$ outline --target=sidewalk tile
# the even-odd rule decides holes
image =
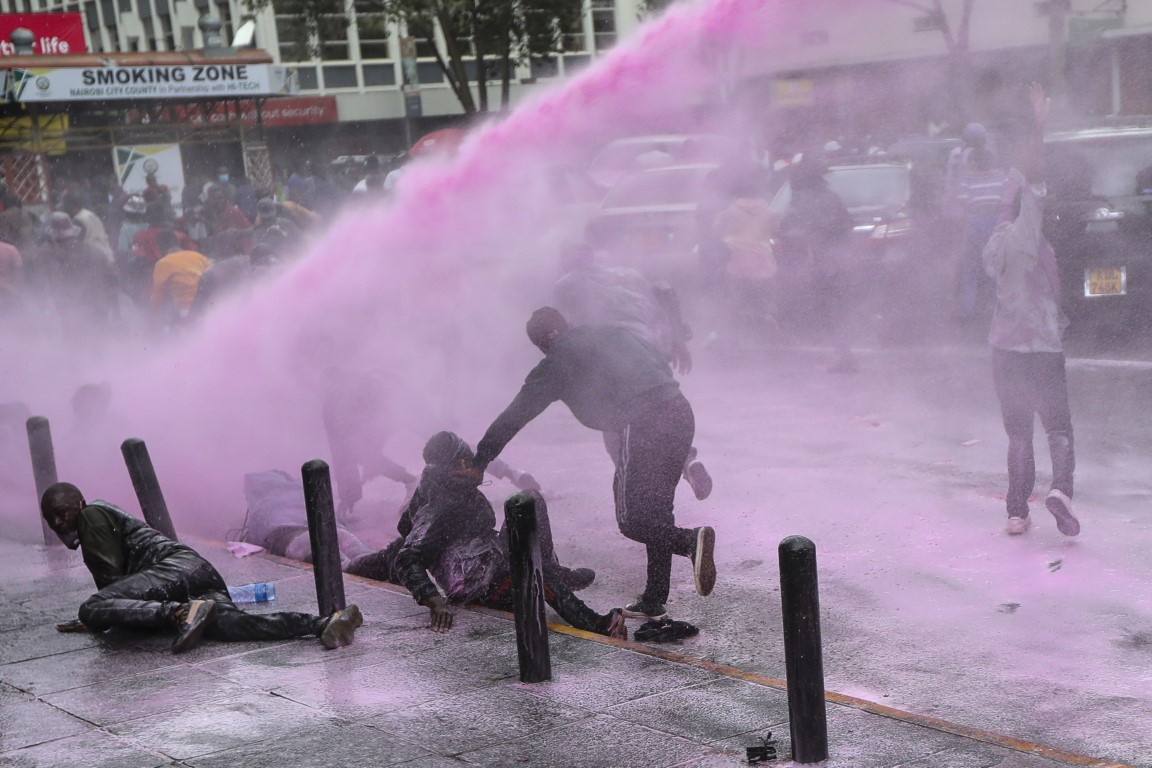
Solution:
[[[0,681],[37,695],[44,695],[119,679],[126,676],[174,665],[178,663],[169,655],[149,652],[130,647],[111,647],[97,646],[0,666]],[[91,637],[85,634],[77,637]]]
[[[532,692],[563,704],[597,711],[627,701],[716,679],[716,675],[690,666],[671,663],[625,650],[599,657],[591,669],[583,667],[566,669],[562,666],[554,669],[553,681],[532,685]]]
[[[7,768],[115,768],[155,768],[172,764],[171,759],[100,731],[92,731],[86,734],[45,743],[25,749],[3,754],[0,758],[0,764]]]
[[[90,730],[92,726],[37,700],[31,695],[0,685],[0,750],[0,754],[40,743],[77,735]],[[0,756],[0,765],[5,762]]]
[[[719,741],[743,733],[787,730],[788,705],[786,692],[739,680],[721,679],[672,692],[653,695],[609,708],[606,713],[658,730],[704,743]]]
[[[370,725],[333,721],[308,729],[306,733],[285,738],[251,744],[206,756],[185,760],[186,764],[192,768],[347,768],[379,768],[401,764],[410,765],[413,759],[429,755],[428,751],[386,730]]]

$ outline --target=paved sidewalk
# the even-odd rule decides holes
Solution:
[[[327,652],[314,640],[229,644],[209,642],[179,657],[168,653],[169,637],[112,633],[107,637],[56,633],[54,623],[76,617],[76,608],[94,589],[79,554],[0,539],[0,766],[142,768],[155,766],[342,767],[403,765],[418,768],[533,765],[554,768],[648,768],[654,766],[735,766],[744,764],[745,748],[770,731],[778,739],[779,765],[789,765],[787,698],[782,683],[690,657],[691,640],[682,648],[610,641],[564,627],[551,634],[553,682],[531,685],[519,684],[513,623],[507,615],[481,610],[459,610],[452,633],[438,636],[425,628],[427,612],[400,589],[348,577],[346,595],[361,606],[366,619],[352,647]],[[1015,740],[829,693],[830,768],[1046,768],[1122,765]],[[216,544],[192,542],[234,584],[275,580],[278,602],[258,610],[315,610],[315,591],[311,570],[260,555],[238,560]],[[764,642],[779,641],[775,631]]]

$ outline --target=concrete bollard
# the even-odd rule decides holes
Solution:
[[[54,546],[63,544],[40,514],[40,501],[46,489],[58,481],[52,438],[48,418],[41,416],[31,416],[25,421],[33,472],[37,503],[37,513],[41,521],[43,539],[45,546]]]
[[[323,460],[311,460],[302,465],[302,475],[319,612],[323,617],[346,608],[343,577],[329,466]]]
[[[144,441],[138,438],[128,438],[121,445],[121,451],[143,515],[147,524],[173,541],[178,539],[149,454]]]
[[[545,610],[544,589],[534,500],[529,494],[519,493],[508,498],[504,506],[509,542],[509,554],[513,593],[517,648],[521,683],[535,683],[551,680],[550,648]]]
[[[815,547],[813,541],[801,536],[790,536],[781,541],[778,548],[779,556],[784,645],[793,761],[801,764],[817,763],[828,759],[828,746]]]

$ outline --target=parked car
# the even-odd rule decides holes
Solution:
[[[699,209],[707,194],[707,179],[719,166],[715,164],[704,163],[656,168],[627,175],[613,186],[592,216],[588,226],[588,233],[597,246],[610,252],[614,263],[638,269],[651,278],[681,282],[692,279],[699,270],[699,260],[695,253],[699,230]]]
[[[825,175],[828,185],[843,201],[854,222],[853,235],[856,245],[856,255],[862,263],[874,262],[893,263],[904,261],[908,256],[914,222],[912,214],[912,165],[910,161],[881,156],[867,158],[838,160],[829,166]],[[792,191],[790,183],[785,181],[773,198],[770,208],[779,216],[783,216],[791,203]]]
[[[723,164],[735,158],[737,154],[736,144],[728,136],[709,134],[668,134],[636,136],[614,140],[603,147],[588,165],[586,175],[594,183],[606,191],[612,189],[621,179],[631,174],[660,167],[680,166],[692,164]]]
[[[1046,234],[1054,247],[1061,270],[1064,307],[1073,323],[1073,329],[1112,333],[1120,331],[1141,332],[1148,328],[1152,307],[1152,216],[1148,210],[1152,199],[1152,127],[1108,128],[1055,133],[1045,137],[1048,183]]]

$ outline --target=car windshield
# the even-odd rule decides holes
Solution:
[[[908,202],[910,174],[905,166],[878,165],[856,167],[832,168],[826,176],[829,185],[838,195],[848,208],[869,207],[901,207]]]
[[[831,167],[825,177],[829,186],[841,199],[848,209],[871,208],[901,208],[909,202],[911,181],[909,168],[902,165],[857,166]],[[785,212],[791,201],[791,184],[785,184],[777,194],[771,204],[772,209],[780,216]]]
[[[1152,194],[1152,136],[1128,136],[1124,137],[1098,137],[1088,140],[1050,141],[1046,148],[1050,190],[1054,197],[1073,199],[1102,198]]]
[[[685,205],[696,205],[700,199],[704,181],[713,166],[649,171],[630,175],[620,180],[605,197],[601,208],[650,207]]]

